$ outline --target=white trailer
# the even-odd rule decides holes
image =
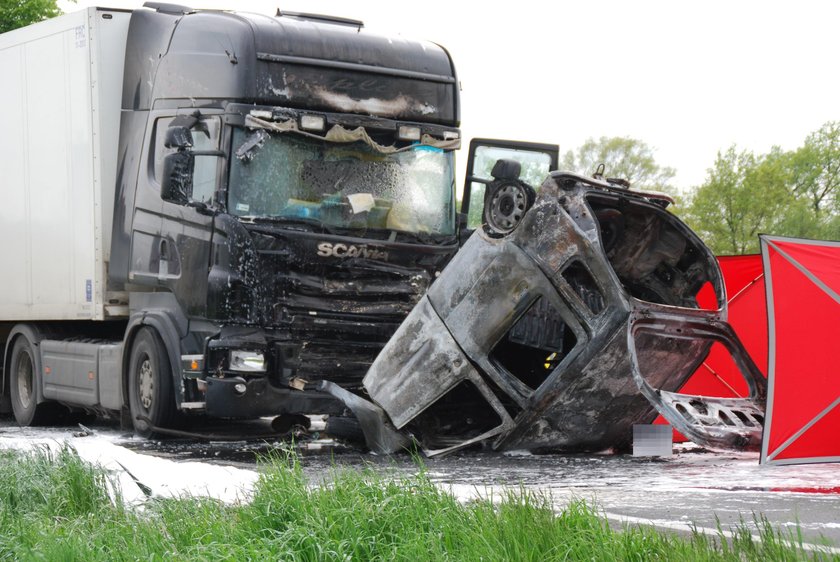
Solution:
[[[107,277],[113,216],[123,70],[130,11],[89,8],[0,35],[0,67],[5,78],[0,94],[0,196],[0,262],[3,268],[3,279],[0,283],[0,321],[99,320],[129,314],[122,297],[108,294]]]

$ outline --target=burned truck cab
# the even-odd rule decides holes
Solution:
[[[217,11],[195,11],[171,5],[150,4],[131,14],[123,90],[118,172],[109,283],[128,294],[130,306],[123,363],[127,375],[124,389],[135,429],[143,435],[169,423],[180,409],[222,418],[247,418],[288,413],[336,413],[343,404],[314,388],[324,378],[356,391],[374,358],[458,248],[453,152],[460,144],[458,81],[449,54],[437,45],[367,33],[357,21],[293,14],[274,17]]]

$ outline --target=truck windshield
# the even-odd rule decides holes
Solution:
[[[298,135],[284,134],[262,134],[257,148],[249,153],[247,158],[232,158],[228,200],[228,212],[244,218],[313,221],[328,227],[375,229],[451,236],[454,232],[454,165],[452,152],[421,145],[394,154],[381,154],[362,142],[340,144]],[[254,133],[238,127],[233,134],[233,152],[254,144]]]

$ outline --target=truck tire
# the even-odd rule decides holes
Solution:
[[[12,409],[16,421],[21,427],[46,424],[53,420],[57,404],[45,402],[38,404],[36,390],[40,381],[40,370],[35,351],[32,345],[26,336],[22,335],[16,339],[12,348],[10,364],[10,389]]]
[[[135,432],[142,437],[155,437],[153,427],[165,428],[170,427],[175,415],[175,407],[171,369],[165,347],[159,335],[152,328],[144,327],[139,330],[132,344],[128,368],[128,393],[131,418]],[[138,419],[138,415],[150,420]]]

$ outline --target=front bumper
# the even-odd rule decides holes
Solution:
[[[343,403],[328,394],[314,390],[299,390],[274,387],[266,378],[256,378],[249,380],[240,377],[220,378],[210,377],[206,379],[205,411],[208,416],[219,418],[251,418],[289,414],[341,414],[346,408]],[[244,385],[244,392],[240,391]]]

